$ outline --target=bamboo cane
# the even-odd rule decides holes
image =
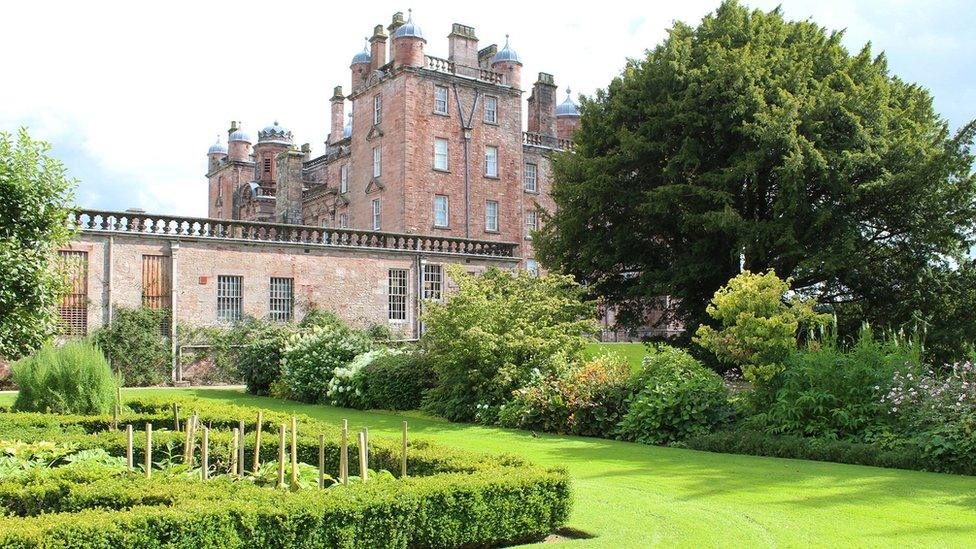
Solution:
[[[246,431],[246,427],[245,423],[242,419],[239,423],[240,438],[239,453],[238,457],[239,475],[244,478],[245,475],[245,444],[244,440]]]
[[[284,484],[285,468],[284,464],[285,460],[285,448],[286,428],[286,424],[282,423],[280,427],[279,434],[278,465],[278,480],[277,485],[280,489]]]
[[[263,411],[259,409],[257,417],[255,433],[254,458],[253,459],[253,471],[258,471],[260,464],[260,449],[262,429]]]
[[[208,480],[209,476],[209,427],[204,426],[202,435],[201,456],[201,477],[203,481]]]
[[[325,438],[323,434],[320,434],[319,439],[319,466],[318,483],[319,489],[323,489],[325,486]]]
[[[195,412],[187,423],[187,448],[186,463],[192,466],[194,462],[195,452],[196,435],[199,421],[199,417]]]
[[[343,485],[348,485],[348,423],[347,419],[342,419],[342,427],[340,453],[340,480]]]
[[[132,424],[128,424],[126,428],[126,456],[127,470],[132,471],[134,468],[134,436]]]
[[[113,413],[112,426],[111,428],[113,431],[118,429],[119,417],[120,413],[119,406],[117,403],[113,405]]]
[[[359,450],[360,472],[360,476],[361,482],[365,483],[368,479],[368,465],[367,461],[368,457],[368,453],[366,443],[366,434],[362,430],[359,434]]]
[[[179,406],[177,403],[173,403],[172,407],[173,409],[173,414],[174,428],[173,426],[174,431],[180,431],[179,412]]]
[[[293,489],[298,488],[297,437],[297,418],[292,415],[291,422],[291,485]]]
[[[402,436],[402,445],[401,468],[401,476],[402,478],[407,476],[407,461],[408,439],[408,425],[407,421],[403,421]]]
[[[151,478],[152,468],[152,424],[147,422],[145,430],[146,441],[145,450],[145,474],[147,479]]]
[[[239,431],[237,428],[233,428],[230,452],[230,468],[229,473],[233,476],[237,474],[238,464],[237,465],[238,453],[239,435]]]

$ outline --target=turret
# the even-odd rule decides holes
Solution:
[[[363,51],[359,52],[353,58],[350,66],[351,74],[351,84],[350,89],[353,93],[363,84],[370,69],[371,57],[367,45],[364,45]],[[366,43],[368,45],[368,38]]]
[[[219,134],[215,143],[211,145],[208,151],[208,173],[213,172],[220,165],[221,161],[227,157],[227,147],[220,140]]]
[[[566,98],[561,104],[556,107],[556,129],[557,137],[561,139],[572,139],[573,135],[580,125],[580,114],[577,106],[571,97],[571,91],[568,87]]]
[[[232,121],[230,129],[228,131],[228,152],[227,159],[230,161],[238,161],[245,162],[250,160],[252,149],[252,138],[242,129],[239,121]]]
[[[519,54],[509,45],[509,36],[506,34],[506,39],[505,46],[494,55],[491,60],[492,69],[502,75],[502,83],[520,90],[522,63]]]
[[[394,66],[402,66],[423,67],[424,63],[424,53],[423,49],[426,42],[422,31],[419,26],[414,23],[412,19],[412,12],[410,12],[407,21],[397,29],[392,38],[395,43],[394,48],[395,53]]]
[[[276,121],[272,125],[264,128],[258,132],[258,141],[255,147],[254,154],[256,163],[256,179],[264,185],[273,185],[277,179],[277,169],[275,159],[278,154],[292,148],[293,142],[293,134]]]
[[[334,144],[343,138],[344,107],[344,98],[341,86],[334,87],[334,93],[331,99],[331,129],[328,141],[330,144]]]

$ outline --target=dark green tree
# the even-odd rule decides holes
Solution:
[[[925,308],[941,301],[932,293],[953,287],[965,254],[971,247],[976,216],[976,179],[972,173],[974,122],[952,137],[947,124],[934,110],[928,91],[890,74],[884,55],[873,56],[869,44],[853,56],[841,44],[842,32],[829,32],[811,21],[785,21],[780,11],[753,11],[728,0],[696,28],[677,22],[665,40],[642,59],[630,61],[621,75],[581,105],[582,118],[573,153],[556,157],[553,195],[558,206],[535,241],[544,264],[571,274],[619,308],[624,323],[642,318],[657,296],[671,295],[676,306],[666,318],[684,321],[690,335],[704,321],[707,300],[743,267],[757,273],[772,268],[783,277],[792,277],[794,288],[854,317],[896,327],[919,319],[934,325],[947,320],[940,309]]]
[[[65,278],[57,263],[57,249],[69,241],[72,233],[66,224],[72,201],[75,182],[66,176],[65,168],[58,160],[48,155],[50,148],[46,143],[32,140],[23,128],[16,137],[0,131],[0,357],[14,359],[32,352],[57,331],[57,306],[65,287]]]

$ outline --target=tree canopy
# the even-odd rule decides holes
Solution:
[[[16,137],[0,131],[0,357],[14,359],[33,351],[55,332],[57,323],[57,305],[64,289],[64,278],[56,264],[58,248],[68,242],[72,233],[66,224],[73,197],[74,181],[67,177],[64,166],[56,159],[48,155],[50,147],[45,143],[32,140],[26,130],[21,130]]]
[[[620,319],[632,322],[644,317],[655,296],[671,295],[676,306],[664,320],[683,320],[690,334],[706,320],[705,305],[717,289],[743,269],[758,273],[771,269],[792,280],[795,289],[835,308],[891,327],[914,320],[938,323],[943,313],[926,306],[941,299],[932,292],[952,286],[968,265],[965,255],[972,245],[976,215],[976,177],[972,174],[974,122],[952,136],[946,122],[934,110],[929,92],[890,74],[884,54],[873,55],[869,44],[852,56],[841,43],[842,32],[831,32],[810,21],[786,21],[779,10],[754,11],[728,0],[696,27],[677,22],[663,43],[628,64],[621,75],[581,104],[581,123],[573,152],[556,157],[553,194],[558,208],[547,220],[535,243],[544,265],[565,271],[620,308]]]

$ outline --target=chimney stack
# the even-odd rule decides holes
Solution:
[[[556,86],[552,75],[541,71],[528,99],[528,132],[555,137],[556,135],[555,98]]]
[[[451,32],[448,36],[449,44],[449,60],[453,62],[457,65],[474,68],[479,66],[478,51],[478,39],[475,34],[475,28],[457,23],[453,23]]]
[[[334,144],[343,138],[344,106],[344,98],[341,86],[334,87],[334,94],[331,100],[331,131],[328,140],[329,144]]]
[[[370,70],[376,70],[386,64],[386,48],[387,36],[382,25],[376,25],[373,36],[369,40],[371,47]]]

